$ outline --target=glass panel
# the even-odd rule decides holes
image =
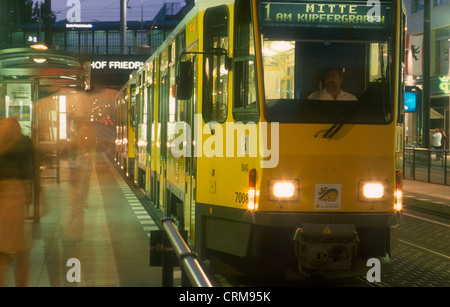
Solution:
[[[94,34],[94,48],[93,52],[96,54],[106,54],[107,52],[106,40],[107,36],[107,32],[105,31],[95,31]]]
[[[227,119],[228,108],[227,104],[228,98],[228,71],[225,67],[225,61],[226,57],[223,55],[206,54],[204,62],[204,78],[205,80],[203,88],[204,97],[203,104],[203,117],[205,122],[223,122]],[[207,10],[205,17],[205,51],[213,51],[218,48],[228,50],[228,10],[226,6],[219,7]]]
[[[251,18],[250,0],[239,0],[236,5],[236,38],[234,62],[235,79],[234,84],[233,115],[235,121],[250,122],[248,121],[257,122],[259,119],[259,115],[257,101],[255,66],[256,61],[255,56],[255,52],[254,33]]]
[[[295,41],[268,41],[266,40],[263,46],[264,62],[264,79],[268,81],[265,86],[266,99],[294,99],[294,88],[293,84],[294,82],[295,60]]]
[[[343,123],[384,124],[391,122],[393,109],[391,88],[393,84],[391,73],[392,59],[388,56],[392,47],[393,32],[385,27],[391,23],[392,3],[384,4],[380,7],[381,17],[371,24],[359,23],[357,18],[351,23],[336,23],[334,17],[328,22],[314,24],[302,23],[291,20],[282,13],[285,4],[270,2],[260,6],[262,26],[262,46],[265,99],[265,116],[268,121],[277,122],[310,123],[335,123],[339,118]],[[359,0],[337,6],[297,3],[288,15],[296,16],[303,10],[307,14],[315,13],[320,20],[321,14],[336,16],[352,15],[357,16],[368,10],[363,8]],[[283,27],[281,19],[288,18]],[[278,7],[277,13],[274,13],[274,7]],[[292,27],[299,28],[293,32]],[[331,14],[332,9],[335,14]]]
[[[292,41],[276,41],[264,40],[263,47],[264,78],[266,111],[266,118],[271,121],[282,122],[318,122],[325,123],[332,122],[355,106],[359,99],[360,103],[348,120],[355,123],[383,123],[391,117],[391,108],[386,109],[390,99],[388,61],[387,52],[389,47],[387,43],[355,42],[338,42],[332,43]]]

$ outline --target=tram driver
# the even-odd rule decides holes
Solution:
[[[325,87],[321,90],[315,91],[308,95],[306,99],[313,100],[336,100],[357,101],[357,98],[353,94],[346,92],[341,88],[344,78],[342,70],[337,68],[329,68],[324,71],[323,78],[323,83]]]

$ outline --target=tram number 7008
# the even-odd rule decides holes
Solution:
[[[248,204],[248,193],[239,192],[235,192],[236,197],[235,198],[235,203],[246,204]]]

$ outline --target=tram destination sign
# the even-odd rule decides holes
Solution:
[[[305,27],[303,26],[344,27],[383,28],[392,24],[392,12],[391,5],[384,3],[380,4],[380,1],[365,1],[343,2],[334,3],[330,2],[274,2],[262,1],[259,7],[260,20],[262,26],[294,26]]]

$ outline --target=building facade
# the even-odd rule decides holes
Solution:
[[[122,50],[121,45],[120,22],[88,22],[70,23],[66,21],[55,22],[51,26],[51,43],[49,48],[79,54],[85,61],[97,64],[92,66],[92,87],[121,87],[127,80],[130,73],[134,70],[140,68],[134,64],[138,62],[143,63],[160,45],[193,5],[193,1],[186,2],[165,3],[152,21],[128,21],[126,32],[126,54]],[[43,23],[38,22],[27,24],[8,24],[6,31],[8,35],[3,35],[2,48],[20,48],[44,42],[46,28]],[[107,66],[97,65],[106,62]],[[113,68],[114,75],[110,76]]]
[[[142,22],[129,20],[126,24],[126,49],[121,46],[121,22],[82,22],[70,23],[66,21],[54,22],[49,28],[49,23],[38,22],[34,23],[4,23],[8,16],[6,8],[14,8],[16,12],[22,12],[16,8],[18,1],[0,2],[0,118],[11,116],[16,109],[21,110],[27,120],[25,128],[29,130],[31,119],[37,112],[31,113],[31,106],[48,106],[43,114],[50,114],[44,119],[36,119],[42,128],[44,122],[50,123],[48,131],[55,132],[46,143],[57,144],[67,138],[72,114],[87,116],[93,121],[103,122],[111,127],[115,112],[113,101],[118,91],[128,80],[131,73],[142,67],[152,52],[158,48],[194,4],[191,0],[179,3],[165,3],[153,20]],[[73,74],[63,74],[58,64],[50,65],[57,60],[59,54],[67,54],[79,60],[83,68],[83,83],[81,88],[74,78]],[[25,48],[45,41],[49,49],[42,52],[42,63],[39,67],[33,61],[33,48]],[[21,93],[27,100],[15,98],[13,92]],[[32,69],[25,66],[30,60]],[[64,64],[68,63],[61,55],[61,60]],[[25,20],[14,16],[14,20]],[[22,107],[26,102],[30,108]],[[55,60],[50,64],[50,58]]]
[[[425,133],[429,133],[429,131],[423,131],[423,120],[421,109],[421,91],[423,87],[423,76],[422,72],[424,61],[429,60],[430,66],[430,121],[429,126],[431,131],[437,128],[444,130],[448,137],[450,126],[450,118],[449,114],[450,96],[450,72],[449,57],[450,35],[450,0],[404,0],[407,11],[407,22],[408,26],[407,31],[407,54],[408,58],[406,70],[407,74],[406,79],[407,90],[417,93],[417,105],[411,109],[406,108],[405,120],[406,132],[406,144],[412,146],[422,147],[422,138]],[[424,5],[430,3],[430,14],[430,59],[424,59],[422,51],[423,45],[424,23]],[[445,146],[448,150],[448,138]]]

